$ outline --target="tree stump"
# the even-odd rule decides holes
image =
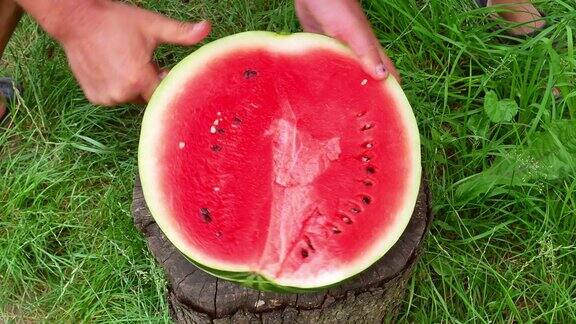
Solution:
[[[164,268],[169,284],[167,296],[173,319],[179,323],[367,323],[378,323],[396,317],[405,293],[405,287],[413,268],[421,253],[423,240],[433,217],[430,208],[430,198],[427,182],[423,181],[414,213],[404,233],[392,249],[380,260],[368,269],[346,283],[322,292],[295,294],[262,292],[235,284],[212,276],[199,269],[191,263],[169,242],[151,216],[144,199],[139,177],[135,182],[132,211],[136,227],[145,235],[149,248],[157,262]]]

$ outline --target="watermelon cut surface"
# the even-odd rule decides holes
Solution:
[[[163,81],[154,94],[145,112],[139,147],[139,170],[145,199],[155,220],[172,243],[193,262],[212,274],[261,289],[284,290],[316,289],[338,283],[364,270],[384,255],[400,237],[410,219],[417,197],[421,177],[419,135],[413,112],[401,88],[392,77],[380,82],[368,77],[348,48],[328,37],[304,33],[285,35],[263,32],[247,32],[220,39],[202,47],[179,63]]]

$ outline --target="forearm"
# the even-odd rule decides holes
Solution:
[[[12,34],[22,14],[21,8],[12,0],[0,0],[0,57],[1,57],[6,45]]]
[[[64,26],[83,26],[86,19],[90,17],[91,12],[107,0],[13,0],[17,3],[31,16],[32,16],[43,29],[52,36],[56,38],[60,38],[65,37],[70,28]]]

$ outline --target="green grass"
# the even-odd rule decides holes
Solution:
[[[426,244],[426,252],[414,273],[401,317],[412,322],[576,322],[576,110],[574,36],[576,28],[576,4],[569,0],[542,1],[541,8],[548,14],[549,26],[535,38],[514,42],[487,17],[487,9],[476,9],[470,1],[367,0],[363,2],[378,35],[403,76],[404,87],[415,110],[422,136],[424,167],[430,181],[436,218]],[[26,90],[12,109],[12,118],[0,128],[0,320],[97,321],[169,321],[163,273],[146,250],[144,241],[132,225],[130,207],[140,120],[144,108],[130,105],[113,108],[94,107],[88,103],[68,70],[63,51],[29,19],[23,20],[0,66],[0,75],[11,75],[24,82]],[[246,30],[261,29],[283,32],[299,30],[290,1],[176,1],[149,0],[137,3],[182,19],[210,18],[215,26],[211,39]],[[484,110],[484,94],[493,90],[500,99],[514,99],[520,110],[512,120],[492,122]],[[163,46],[157,53],[158,61],[169,67],[190,52],[190,48]],[[551,90],[556,85],[563,95],[555,99]]]

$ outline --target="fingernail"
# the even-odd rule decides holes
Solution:
[[[375,71],[375,75],[379,78],[385,78],[387,76],[387,72],[383,64],[380,64],[376,66]]]
[[[193,31],[199,31],[203,29],[208,25],[208,21],[204,20],[203,20],[199,22],[195,24],[194,23]]]

